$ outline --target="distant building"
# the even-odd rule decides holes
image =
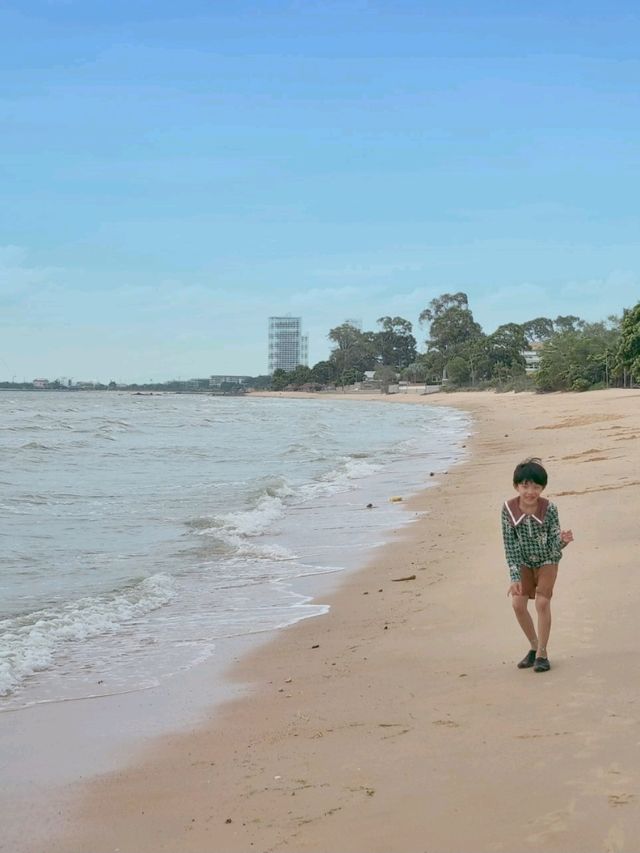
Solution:
[[[539,368],[541,357],[540,352],[541,346],[538,342],[531,344],[531,349],[525,350],[522,354],[525,360],[525,367],[526,373],[535,373]]]
[[[208,382],[210,388],[220,387],[224,384],[242,385],[248,382],[252,378],[248,376],[234,375],[210,375]]]
[[[302,321],[301,317],[283,316],[271,316],[269,320],[268,363],[268,374],[273,374],[275,370],[280,369],[287,371],[292,371],[299,365],[308,365],[308,336],[302,334]]]
[[[49,388],[49,380],[47,379],[37,378],[39,379],[34,379],[32,383],[34,388],[40,389]]]

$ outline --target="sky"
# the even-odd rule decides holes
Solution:
[[[0,380],[41,378],[128,382],[267,372],[267,317],[288,314],[302,317],[312,364],[329,356],[328,330],[350,318],[375,331],[380,316],[401,316],[410,321],[422,346],[427,335],[417,316],[440,293],[465,291],[474,317],[488,334],[501,324],[572,313],[590,321],[602,320],[640,301],[640,9],[635,2],[348,0],[21,0],[0,6]]]

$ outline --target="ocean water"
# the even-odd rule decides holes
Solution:
[[[389,497],[407,496],[435,482],[428,474],[444,471],[461,457],[470,422],[464,413],[434,407],[361,401],[89,393],[3,392],[0,403],[0,711],[82,697],[106,695],[150,687],[211,657],[222,638],[262,633],[326,611],[296,590],[296,579],[344,570],[364,563],[375,547],[388,539],[390,529],[413,518]]]

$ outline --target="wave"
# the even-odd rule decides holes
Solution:
[[[320,497],[328,496],[357,488],[357,481],[376,473],[382,466],[371,461],[366,461],[368,457],[355,455],[343,458],[342,462],[335,468],[321,475],[318,480],[301,487],[300,492],[304,501]]]
[[[174,579],[165,574],[155,574],[124,590],[114,593],[93,597],[86,597],[67,603],[56,609],[43,609],[24,616],[0,620],[0,696],[5,696],[13,692],[23,681],[36,673],[49,668],[67,644],[117,632],[120,628],[133,620],[169,603],[175,595]]]

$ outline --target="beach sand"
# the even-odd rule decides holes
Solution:
[[[49,853],[295,851],[358,853],[365,851],[509,851],[636,851],[640,849],[640,796],[637,602],[640,598],[638,551],[640,504],[640,391],[622,389],[581,394],[550,395],[477,393],[373,399],[390,402],[461,407],[475,417],[468,459],[437,478],[439,484],[407,502],[407,512],[419,513],[414,524],[404,525],[364,570],[346,574],[338,590],[320,599],[331,604],[330,614],[295,624],[240,660],[229,677],[251,689],[214,712],[208,722],[194,730],[158,739],[133,756],[129,766],[79,785],[45,848]],[[500,502],[512,495],[511,476],[516,463],[529,456],[541,456],[549,470],[548,496],[558,503],[562,526],[574,530],[575,540],[565,552],[554,597],[549,674],[515,668],[528,646],[511,612],[499,524]]]

